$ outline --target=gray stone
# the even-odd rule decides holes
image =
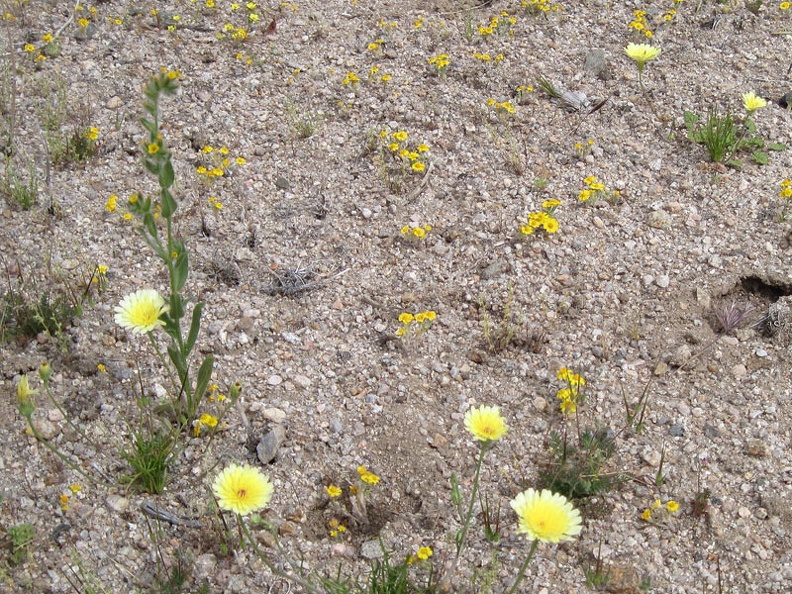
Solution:
[[[379,539],[375,539],[364,542],[361,546],[360,551],[361,556],[366,559],[371,560],[379,559],[383,558],[384,554],[381,543]]]
[[[275,184],[277,188],[284,190],[286,190],[290,189],[290,183],[288,179],[284,177],[280,176],[275,180]]]
[[[684,426],[680,425],[674,425],[669,428],[669,435],[675,437],[680,437],[684,436],[685,432]]]
[[[110,509],[118,513],[122,513],[128,510],[130,504],[130,500],[117,494],[109,494],[106,498],[106,503]]]
[[[605,51],[600,49],[592,49],[585,55],[583,70],[589,73],[596,77],[603,77],[606,72],[607,60]]]
[[[38,435],[45,440],[50,440],[56,437],[60,432],[60,428],[48,419],[40,414],[39,411],[34,411],[34,413],[31,417],[31,421],[33,428]]]
[[[256,449],[257,455],[262,464],[268,464],[273,461],[276,457],[279,449],[286,437],[286,429],[282,426],[278,425],[262,437]]]

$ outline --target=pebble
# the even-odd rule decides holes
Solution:
[[[297,386],[303,389],[308,389],[311,385],[311,379],[306,376],[302,375],[296,375],[292,378],[292,382]]]
[[[127,511],[130,505],[130,500],[117,494],[109,494],[106,498],[106,503],[110,509],[116,512],[121,513]]]
[[[747,369],[745,365],[741,364],[738,364],[731,368],[731,373],[737,378],[741,378],[747,376]]]
[[[286,418],[286,412],[278,408],[266,408],[262,413],[262,415],[265,419],[274,423],[280,424],[284,422]]]
[[[667,275],[659,275],[655,280],[656,285],[661,288],[666,288],[669,286],[670,282],[670,277]]]
[[[278,451],[286,436],[286,430],[282,425],[278,425],[262,437],[256,449],[257,455],[262,464],[268,464],[276,458]]]
[[[533,401],[533,405],[536,410],[540,411],[544,411],[547,407],[547,400],[541,396],[537,396]]]
[[[283,381],[283,378],[279,375],[276,374],[271,376],[267,379],[267,384],[271,386],[276,386],[280,385]]]
[[[48,419],[38,414],[38,411],[35,411],[31,418],[32,425],[35,431],[45,440],[50,440],[57,436],[60,432],[60,428]]]
[[[767,457],[767,445],[763,441],[759,440],[750,440],[747,444],[747,452],[750,456],[757,457]]]
[[[211,553],[206,553],[200,555],[193,560],[193,570],[198,579],[205,579],[214,574],[217,563],[217,558]]]
[[[360,548],[360,553],[363,558],[370,560],[381,559],[384,555],[381,543],[379,539],[373,539],[375,540],[370,540],[363,543]]]

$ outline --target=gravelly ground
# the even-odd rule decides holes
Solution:
[[[145,342],[113,324],[113,306],[138,287],[166,288],[168,279],[120,213],[126,195],[156,190],[140,165],[142,84],[163,66],[181,72],[179,96],[163,101],[163,128],[176,164],[179,230],[193,254],[188,293],[207,303],[201,352],[215,352],[217,385],[243,384],[243,407],[257,435],[282,425],[287,437],[267,470],[277,488],[265,517],[281,526],[283,546],[314,568],[361,574],[378,535],[400,556],[431,545],[437,571],[449,568],[458,521],[448,497],[453,473],[469,494],[477,452],[461,421],[470,405],[500,405],[511,431],[486,457],[481,488],[504,505],[501,542],[488,545],[476,520],[462,563],[445,577],[455,592],[505,592],[529,546],[515,534],[508,498],[538,481],[550,434],[563,426],[555,372],[566,365],[588,379],[588,400],[577,413],[582,426],[602,425],[616,433],[617,453],[607,469],[634,477],[582,506],[589,510],[579,542],[539,547],[522,592],[585,592],[584,567],[597,555],[609,570],[611,592],[636,592],[647,575],[653,592],[788,592],[792,583],[790,491],[790,353],[784,331],[772,337],[750,323],[722,337],[713,312],[725,303],[754,307],[751,323],[791,293],[789,224],[781,221],[780,181],[789,177],[790,151],[771,153],[768,165],[735,169],[708,162],[706,151],[686,138],[683,111],[743,114],[742,93],[777,99],[789,89],[788,13],[767,1],[755,15],[741,2],[568,2],[561,13],[530,15],[513,0],[470,9],[460,2],[262,2],[252,26],[245,6],[234,12],[229,4],[100,2],[76,12],[70,2],[5,2],[3,28],[3,132],[10,129],[16,169],[33,161],[41,181],[37,206],[22,211],[7,196],[0,212],[5,288],[34,294],[73,283],[96,264],[108,265],[108,286],[65,333],[68,354],[50,337],[5,344],[0,352],[3,388],[12,395],[20,375],[50,360],[57,397],[95,443],[81,440],[44,398],[36,399],[58,448],[95,476],[117,480],[126,470],[118,451],[128,442],[140,366],[148,393],[165,392],[166,379]],[[155,591],[159,549],[168,568],[181,553],[191,574],[186,591],[267,592],[273,579],[251,553],[222,554],[207,487],[223,461],[257,462],[238,412],[232,410],[214,439],[194,438],[180,451],[164,494],[154,497],[88,483],[28,436],[13,399],[4,399],[1,526],[31,523],[37,528],[29,561],[2,571],[5,591],[68,592],[67,566],[111,592]],[[65,129],[80,123],[100,128],[99,155],[86,163],[46,169],[44,113],[66,99]],[[372,497],[369,526],[353,525],[343,537],[330,538],[328,522],[339,515],[322,488],[352,482],[361,463],[383,478]],[[384,168],[378,133],[386,129],[430,146],[423,174]],[[634,65],[624,54],[625,43],[647,41],[627,26],[642,8],[662,54],[646,66],[643,92]],[[608,102],[588,117],[566,113],[538,88],[539,78]],[[274,273],[305,268],[328,282],[295,298],[273,294]],[[758,130],[768,141],[790,143],[789,113],[772,101],[754,115]],[[230,175],[206,182],[196,172],[208,144],[247,160]],[[558,233],[520,237],[518,227],[547,199],[560,198]],[[481,332],[485,311],[498,324],[508,303],[517,336],[503,352],[489,353]],[[433,327],[409,345],[394,339],[400,312],[437,311]],[[203,529],[162,523],[156,548],[142,502],[205,522]],[[621,193],[617,200],[580,204],[576,198],[589,175]],[[644,432],[626,429],[624,401],[636,403],[649,382]],[[640,514],[657,499],[679,501],[682,509],[666,522],[644,522]],[[480,35],[475,29],[505,11],[517,19],[507,34]],[[59,55],[36,62],[44,34],[58,32]],[[227,22],[250,30],[243,43],[217,39]],[[406,241],[401,227],[432,225],[424,240]],[[582,67],[592,49],[604,50],[605,63],[594,72]],[[712,493],[707,511],[695,514],[692,499],[705,489]],[[427,59],[447,53],[451,64],[441,76]],[[487,102],[511,101],[517,113],[502,117]],[[313,134],[300,138],[300,120],[313,119]],[[109,195],[121,196],[116,213],[104,210]],[[518,85],[537,87],[518,99]],[[662,457],[663,485],[654,484]],[[351,71],[362,81],[342,84]],[[72,494],[64,512],[58,497]]]

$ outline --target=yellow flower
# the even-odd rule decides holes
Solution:
[[[77,22],[81,28],[86,28],[90,22],[88,19],[84,18],[80,18]]]
[[[558,221],[554,218],[551,217],[543,221],[542,225],[544,230],[548,233],[553,234],[557,232],[559,228]]]
[[[47,33],[48,34],[44,34],[41,39],[42,39],[43,42],[48,43],[52,41],[53,40],[53,36],[51,34]]]
[[[563,399],[560,405],[560,408],[563,414],[571,414],[576,412],[576,404],[573,399],[567,398],[568,399]]]
[[[666,505],[667,510],[672,513],[678,511],[680,506],[679,506],[678,502],[677,502],[673,500],[669,500]]]
[[[531,488],[517,495],[518,496],[509,503],[519,517],[518,533],[526,534],[530,539],[553,543],[574,539],[581,531],[581,519],[580,514],[565,497],[547,490],[539,492]]]
[[[423,312],[426,319],[430,321],[432,321],[436,319],[436,312],[432,310],[428,310],[428,311]]]
[[[415,556],[420,560],[425,561],[433,555],[433,551],[430,547],[426,546],[421,546],[417,551]]]
[[[646,509],[641,515],[641,518],[646,521],[650,521],[652,514],[650,509]]]
[[[542,203],[542,208],[548,209],[555,208],[561,205],[561,201],[557,199],[549,199],[551,200],[547,200]]]
[[[85,138],[89,140],[95,141],[98,139],[100,131],[98,128],[94,127],[90,127],[86,132],[85,134]]]
[[[779,4],[779,8],[782,10],[788,10],[792,4],[792,3],[788,2],[789,1],[784,1]]]
[[[645,63],[657,57],[661,53],[661,49],[647,44],[641,44],[629,43],[625,49],[626,54],[637,63],[639,70],[643,69]]]
[[[38,393],[38,390],[34,390],[29,387],[29,381],[26,375],[23,375],[17,385],[17,397],[20,402],[23,402],[29,400],[30,396]]]
[[[35,46],[31,44],[25,44],[23,49],[24,49],[25,52],[31,53],[35,51]]]
[[[357,471],[362,481],[368,484],[375,485],[379,483],[380,479],[377,475],[370,472],[363,466],[358,466]]]
[[[73,484],[69,486],[69,489],[75,494],[79,492],[82,488],[82,486],[78,484]]]
[[[112,193],[107,200],[105,206],[105,211],[113,213],[116,209],[118,196]]]
[[[420,153],[429,152],[430,148],[427,144],[423,143],[417,146],[417,151]]]
[[[242,157],[240,156],[235,159],[236,164],[240,165],[244,165],[246,162],[246,160]]]
[[[101,373],[106,373],[107,371],[106,366],[100,363],[100,364],[97,365],[97,371]]]
[[[157,153],[158,151],[159,153],[160,148],[158,143],[152,143],[147,146],[147,150],[148,154],[152,155]]]
[[[164,324],[160,317],[163,313],[167,312],[168,308],[163,298],[154,289],[141,289],[124,297],[119,306],[115,307],[115,322],[124,328],[138,334],[145,334]]]
[[[404,324],[408,324],[412,322],[414,320],[414,316],[407,312],[405,312],[399,315],[398,321]]]
[[[221,146],[218,150],[219,153],[223,155],[227,155],[229,153],[229,149],[225,146]]]
[[[399,144],[395,142],[388,144],[389,151],[390,150],[393,152],[395,152],[399,150]]]
[[[414,229],[413,228],[412,233],[416,238],[421,238],[425,237],[426,233],[422,228],[418,227]]]
[[[326,493],[332,498],[338,497],[342,494],[342,490],[338,487],[334,485],[329,485],[329,486],[325,488]]]
[[[767,106],[767,101],[763,98],[758,96],[753,92],[749,92],[742,95],[743,103],[744,107],[750,114],[757,109]]]
[[[464,419],[464,423],[467,430],[473,435],[474,439],[485,442],[489,442],[499,440],[508,431],[508,427],[500,413],[499,407],[494,407],[482,406],[478,408],[473,407],[466,412]]]
[[[422,172],[425,170],[425,166],[423,163],[416,161],[411,166],[412,170],[416,171],[417,172]]]
[[[218,423],[218,419],[212,415],[207,413],[203,413],[199,419],[200,423],[208,427],[216,427]]]
[[[426,319],[425,313],[421,312],[415,315],[415,321],[419,323],[423,323]]]
[[[401,142],[405,141],[408,137],[408,133],[405,131],[398,131],[392,134],[393,138],[399,142]]]
[[[226,468],[215,478],[212,489],[220,508],[241,515],[245,515],[263,509],[270,501],[274,488],[267,476],[263,475],[259,469],[246,465],[240,466],[232,464]]]

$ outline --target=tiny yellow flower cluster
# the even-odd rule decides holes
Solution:
[[[376,24],[380,27],[388,29],[396,28],[400,27],[398,21],[388,21],[384,19],[382,19]]]
[[[353,71],[349,71],[345,76],[343,80],[342,79],[342,84],[346,86],[350,86],[354,87],[360,82],[360,78]]]
[[[643,34],[648,38],[654,37],[654,34],[647,24],[646,17],[647,12],[643,10],[633,10],[634,19],[629,24],[630,28]]]
[[[621,194],[618,190],[611,192],[607,189],[605,185],[598,180],[595,176],[589,176],[584,178],[583,182],[587,187],[580,191],[578,195],[578,200],[581,202],[587,202],[596,203],[601,197],[610,197],[617,198]]]
[[[369,471],[363,466],[358,466],[357,471],[362,482],[370,485],[374,485],[378,484],[380,480],[379,476]]]
[[[677,512],[681,506],[674,500],[669,500],[664,506],[660,500],[656,499],[650,508],[645,509],[641,516],[644,521],[656,523],[669,519],[670,515]]]
[[[565,367],[560,369],[557,374],[557,378],[565,383],[566,387],[559,390],[556,396],[561,401],[560,406],[562,413],[569,414],[576,412],[578,403],[579,405],[583,399],[581,388],[586,385],[586,380],[580,375]]]
[[[431,225],[427,224],[422,227],[417,225],[406,225],[401,228],[400,232],[409,239],[414,240],[423,240],[426,236],[433,228]]]
[[[555,12],[564,10],[563,5],[550,2],[550,0],[523,0],[521,4],[522,7],[527,9],[528,12],[532,14]]]
[[[780,181],[781,190],[778,196],[785,198],[792,199],[792,181],[788,179],[784,179],[781,183]]]
[[[587,155],[591,153],[591,149],[596,142],[592,139],[588,139],[585,144],[581,142],[576,142],[574,146],[574,153],[576,158],[583,160]]]
[[[382,50],[382,45],[385,41],[381,38],[379,38],[374,41],[368,44],[367,48],[368,50],[379,54]]]
[[[99,128],[93,127],[89,127],[87,131],[84,133],[84,137],[89,140],[94,141],[98,140],[100,132]]]
[[[525,97],[530,93],[534,91],[534,87],[531,85],[520,85],[516,87],[516,95],[518,104],[522,102]]]
[[[243,27],[237,27],[231,23],[227,23],[222,27],[225,33],[219,32],[217,34],[217,38],[221,40],[224,39],[229,38],[237,42],[241,42],[246,40],[248,36],[248,31]]]
[[[403,325],[396,331],[396,335],[406,339],[409,336],[417,336],[426,332],[436,318],[436,312],[432,310],[427,310],[416,314],[412,314],[408,312],[404,312],[399,316],[398,321]]]
[[[223,208],[223,204],[216,197],[212,196],[211,195],[208,199],[209,204],[216,210],[220,210]]]
[[[779,4],[779,9],[782,10],[789,10],[792,5],[792,3],[788,1],[784,1]]]
[[[442,53],[428,59],[428,63],[434,66],[439,74],[445,74],[447,69],[450,64],[450,59],[448,54]]]
[[[336,519],[332,519],[329,523],[330,530],[329,533],[331,537],[336,537],[341,534],[347,531],[347,528],[343,525]]]
[[[543,201],[541,211],[533,212],[528,214],[527,224],[521,226],[519,230],[523,235],[528,236],[540,229],[549,234],[553,234],[558,231],[559,225],[557,219],[553,216],[557,207],[561,205],[561,201],[554,199]]]
[[[381,82],[386,83],[392,80],[392,75],[385,73],[380,75],[380,67],[375,65],[369,69],[369,79],[373,78],[378,77]]]
[[[203,428],[212,429],[216,428],[218,424],[218,419],[214,416],[207,413],[203,413],[199,419],[194,420],[192,424],[193,430],[193,436],[196,437],[200,436],[201,431]]]
[[[510,101],[496,102],[494,99],[490,98],[487,101],[487,105],[495,110],[499,117],[508,117],[508,115],[516,114],[516,111],[512,105]]]
[[[216,149],[210,145],[206,145],[201,150],[202,155],[209,155],[209,162],[205,165],[199,165],[195,172],[209,180],[228,175],[234,165],[242,165],[246,164],[246,160],[241,156],[231,159],[229,149],[225,146]],[[221,203],[220,208],[223,208]]]
[[[517,18],[514,16],[509,16],[508,12],[504,11],[499,15],[493,16],[487,25],[478,25],[478,31],[482,36],[486,36],[495,34],[500,35],[512,35],[515,33],[511,30],[511,26],[517,22]]]
[[[401,130],[391,133],[388,129],[384,129],[379,132],[379,138],[381,143],[393,157],[394,159],[401,160],[404,165],[409,167],[415,173],[423,173],[426,169],[426,161],[429,155],[430,147],[425,143],[421,143],[414,147],[407,142],[409,137],[408,132]]]
[[[504,55],[502,53],[497,55],[493,58],[489,53],[485,53],[473,52],[473,57],[483,62],[488,62],[497,63],[505,59]]]

